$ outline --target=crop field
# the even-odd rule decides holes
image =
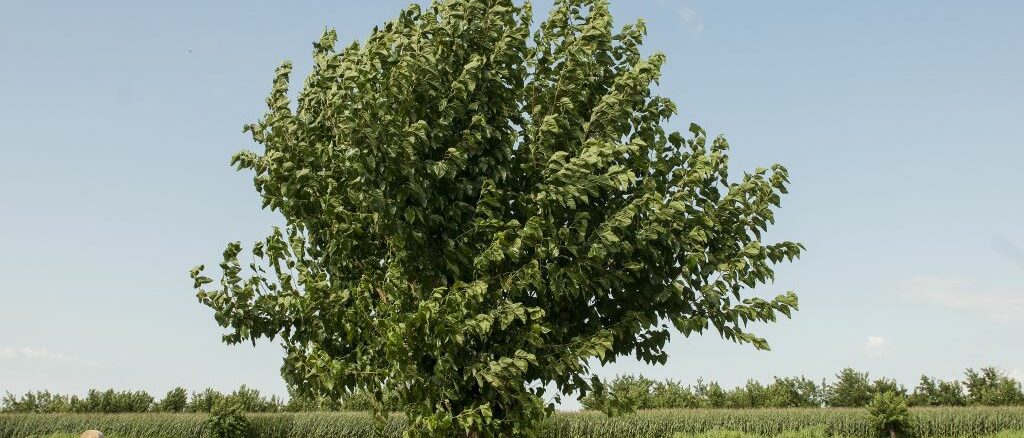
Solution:
[[[794,437],[838,436],[852,438],[876,437],[865,411],[861,409],[735,409],[649,410],[630,415],[611,417],[591,412],[557,414],[543,425],[541,436],[555,438],[635,438],[720,437],[787,436]],[[210,436],[204,425],[206,414],[170,414],[149,413],[141,414],[0,414],[0,438],[54,437],[94,428],[103,431],[113,438],[173,438]],[[368,413],[275,413],[248,415],[251,422],[250,436],[254,438],[336,438],[399,437],[405,425],[404,417],[396,415],[380,426]],[[962,408],[917,408],[912,410],[913,422],[907,436],[920,437],[978,437],[997,434],[1007,438],[1018,436],[1007,432],[1024,430],[1024,407],[966,407]]]

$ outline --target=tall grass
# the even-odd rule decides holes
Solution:
[[[872,438],[877,437],[863,409],[820,409],[654,410],[610,418],[598,413],[589,412],[557,414],[546,422],[541,436],[553,438],[668,438],[728,430],[750,435],[774,437],[784,433],[816,428],[824,436],[840,436],[850,438]],[[203,425],[205,414],[0,414],[0,438],[18,438],[80,432],[87,429],[97,429],[117,438],[201,438],[209,436]],[[253,438],[348,438],[399,437],[406,423],[403,416],[395,415],[382,424],[364,413],[279,413],[250,415]],[[963,408],[913,408],[914,423],[909,431],[911,436],[926,438],[939,437],[974,438],[1009,430],[1024,430],[1024,408],[967,407]]]

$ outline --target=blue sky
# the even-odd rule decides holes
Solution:
[[[912,385],[920,374],[957,378],[965,367],[996,365],[1024,380],[1024,247],[1021,118],[1024,112],[1022,3],[1009,1],[719,2],[692,0],[612,1],[618,25],[644,16],[651,31],[645,47],[668,54],[660,92],[674,99],[682,110],[672,125],[682,131],[692,120],[730,139],[734,173],[779,161],[789,167],[793,183],[770,237],[802,241],[808,248],[803,260],[781,267],[776,284],[757,292],[766,295],[794,288],[801,297],[801,310],[794,318],[758,331],[772,342],[773,352],[760,352],[710,337],[672,340],[668,365],[653,367],[625,359],[599,371],[606,376],[630,372],[691,382],[701,376],[730,385],[780,375],[803,375],[820,380],[848,365]],[[186,270],[199,263],[216,264],[225,242],[259,240],[278,219],[261,209],[249,175],[234,172],[227,163],[232,152],[252,146],[240,127],[260,117],[275,65],[292,59],[301,77],[309,69],[311,45],[325,27],[336,27],[342,43],[365,37],[373,26],[393,17],[408,0],[326,2],[18,2],[0,1],[0,355],[0,392],[38,389],[83,393],[89,387],[144,389],[159,395],[173,387],[232,389],[244,383],[270,393],[284,394],[277,346],[222,346],[211,312],[196,302]],[[542,14],[550,3],[540,0],[535,5]]]

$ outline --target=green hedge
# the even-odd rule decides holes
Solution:
[[[558,414],[547,422],[542,436],[553,438],[667,438],[677,433],[696,434],[718,429],[732,430],[771,436],[783,432],[822,425],[829,434],[868,438],[877,436],[871,429],[863,409],[812,409],[692,410],[653,410],[611,418],[592,412]],[[20,438],[64,432],[80,432],[87,429],[97,429],[120,438],[163,438],[206,437],[203,414],[0,414],[0,438]],[[399,437],[405,422],[403,416],[393,416],[383,426],[382,435],[377,435],[378,424],[370,415],[358,413],[251,414],[253,438],[346,438]],[[970,407],[966,408],[918,408],[912,410],[915,419],[911,434],[918,437],[976,437],[1005,430],[1024,429],[1024,408]]]

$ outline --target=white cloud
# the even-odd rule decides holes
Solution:
[[[702,33],[704,26],[703,22],[699,20],[696,10],[685,5],[680,5],[675,8],[676,15],[681,19],[685,26],[691,30],[696,34]]]
[[[864,346],[865,351],[871,353],[878,354],[887,349],[889,345],[888,341],[885,337],[877,336],[869,336]]]
[[[1024,369],[1019,368],[1015,368],[1010,370],[1007,375],[1017,381],[1024,383]]]
[[[704,29],[704,23],[699,19],[697,11],[688,5],[686,1],[682,0],[661,0],[661,6],[674,5],[673,11],[684,27],[696,34],[702,33]]]
[[[5,347],[0,349],[0,359],[17,359],[61,363],[69,363],[85,365],[93,365],[92,363],[73,356],[66,355],[62,353],[51,351],[45,348],[39,348],[23,347],[19,348]]]
[[[899,286],[901,293],[907,298],[915,302],[930,304],[950,309],[973,313],[989,319],[1003,321],[1024,319],[1024,290],[982,288],[972,278],[958,277],[943,277],[917,276],[902,282]]]
[[[688,23],[693,21],[696,16],[696,11],[693,9],[684,5],[676,6],[676,13],[683,21]]]

